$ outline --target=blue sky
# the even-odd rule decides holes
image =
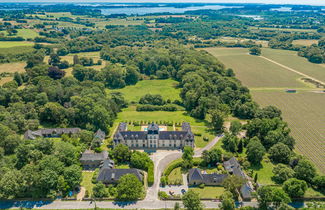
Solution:
[[[256,3],[277,4],[298,4],[317,5],[321,5],[325,6],[325,0],[200,0],[150,0],[0,0],[0,2],[67,2],[65,3],[74,2],[112,2],[116,3],[135,2],[200,2],[219,3]]]

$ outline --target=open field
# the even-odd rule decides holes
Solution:
[[[34,44],[33,42],[17,41],[0,41],[0,48],[9,48],[13,47],[26,46],[33,46]]]
[[[296,70],[300,72],[308,75],[324,82],[325,82],[325,66],[323,65],[316,64],[309,62],[305,58],[298,56],[297,57],[297,52],[286,50],[282,50],[263,48],[262,51],[262,55],[277,62],[287,66]]]
[[[7,72],[12,73],[17,72],[21,72],[19,73],[25,72],[24,66],[25,68],[26,64],[21,62],[17,62],[19,63],[10,63],[0,64],[0,73]]]
[[[128,86],[124,88],[120,89],[108,90],[111,92],[121,92],[124,96],[128,102],[138,102],[140,98],[146,94],[160,94],[165,100],[169,99],[172,101],[177,99],[180,100],[179,93],[180,93],[180,89],[176,89],[177,82],[169,79],[167,80],[145,80],[139,81],[136,85],[132,86]]]
[[[318,40],[310,40],[304,39],[301,39],[297,40],[293,40],[292,44],[293,43],[294,44],[306,46],[309,46],[313,44],[318,44]]]
[[[251,88],[260,87],[279,87],[288,88],[307,87],[303,82],[299,80],[300,75],[289,71],[277,65],[259,57],[248,54],[248,49],[240,48],[207,48],[206,51],[218,58],[222,62],[228,67],[234,70],[238,79],[241,80],[244,85]]]
[[[316,30],[314,29],[302,29],[286,28],[280,28],[264,27],[257,27],[251,26],[253,27],[249,27],[249,29],[254,30],[262,30],[277,31],[281,31],[296,32],[316,32]]]
[[[325,173],[325,158],[324,154],[325,148],[324,142],[325,136],[325,109],[325,94],[311,86],[298,80],[301,75],[288,70],[265,59],[262,63],[259,57],[254,57],[247,55],[247,49],[233,48],[234,49],[220,48],[211,48],[206,50],[215,56],[228,67],[231,67],[243,84],[249,87],[255,101],[259,103],[261,106],[274,105],[278,107],[282,110],[284,120],[288,123],[292,135],[296,140],[296,151],[308,157],[317,167],[323,173]],[[262,48],[262,55],[267,58],[307,75],[325,82],[325,70],[324,66],[310,63],[305,59],[296,55],[296,52],[283,50],[277,50]],[[292,87],[297,89],[297,93],[291,94],[285,92],[285,87]],[[271,172],[268,170],[264,172],[262,171],[257,173],[267,174]],[[273,180],[262,180],[267,183]],[[258,72],[263,70],[263,74]]]
[[[30,38],[34,38],[40,35],[35,31],[31,29],[17,29],[18,33],[13,37],[22,37],[26,39]],[[6,36],[7,34],[8,33],[4,31],[3,34],[4,32]]]

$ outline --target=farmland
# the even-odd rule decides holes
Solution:
[[[301,82],[300,78],[301,76],[267,60],[261,61],[262,58],[248,55],[247,49],[231,48],[233,49],[219,48],[211,48],[206,50],[215,56],[228,67],[232,68],[243,84],[249,87],[254,98],[261,106],[274,105],[278,107],[282,110],[284,120],[288,123],[289,127],[292,131],[292,135],[296,140],[296,151],[308,157],[318,168],[323,174],[325,171],[324,163],[325,161],[325,156],[322,155],[325,149],[323,141],[325,137],[325,120],[325,110],[322,108],[325,107],[325,94],[309,84]],[[322,81],[325,81],[325,70],[324,66],[310,63],[305,59],[296,55],[296,52],[291,51],[267,49],[263,48],[262,55],[267,58],[294,69]],[[284,92],[287,87],[295,88],[299,92],[291,94]]]
[[[11,41],[0,41],[0,48],[9,48],[13,47],[28,46],[32,46],[35,44],[31,42],[27,42]]]
[[[38,35],[39,34],[35,31],[31,29],[17,29],[18,33],[14,36],[22,37],[26,39],[33,38],[37,37]],[[6,32],[5,33],[6,35]]]

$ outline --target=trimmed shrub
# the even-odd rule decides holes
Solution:
[[[176,168],[181,167],[182,167],[182,165],[183,161],[179,161],[181,162],[175,162],[175,163],[168,166],[168,167],[164,172],[164,176],[168,177],[172,171],[173,170]]]
[[[154,182],[154,165],[152,161],[151,164],[148,165],[148,179],[147,177],[148,186],[152,186]]]

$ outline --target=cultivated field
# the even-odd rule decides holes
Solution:
[[[25,38],[26,39],[30,38],[34,38],[40,35],[35,31],[31,29],[17,29],[18,32],[14,37],[16,36]],[[3,32],[5,33],[6,36],[7,34],[7,32]]]
[[[306,46],[309,46],[313,44],[318,44],[318,40],[312,40],[301,39],[297,40],[294,40],[292,43],[294,44]]]
[[[301,91],[295,94],[289,94],[282,91],[274,91],[270,92],[262,91],[252,91],[253,97],[261,106],[274,105],[282,109],[283,117],[289,124],[293,137],[297,140],[296,150],[301,153],[309,157],[318,167],[324,174],[325,170],[325,146],[324,142],[325,136],[325,93],[317,93],[310,91]]]
[[[264,87],[277,87],[288,88],[307,87],[304,83],[299,80],[300,75],[289,71],[277,65],[257,56],[253,56],[248,54],[248,50],[243,48],[208,48],[205,50],[215,56],[228,67],[234,70],[238,79],[241,80],[244,85],[251,88]]]
[[[206,50],[215,56],[228,67],[232,67],[238,77],[244,84],[250,88],[254,99],[262,106],[271,105],[275,105],[282,110],[284,120],[287,122],[292,131],[292,135],[296,140],[296,151],[308,157],[318,168],[323,173],[325,173],[325,157],[324,153],[325,149],[324,141],[325,137],[325,93],[321,93],[321,90],[317,90],[309,84],[304,83],[299,80],[300,75],[264,59],[256,56],[247,55],[247,49],[231,48],[208,48]],[[263,48],[262,55],[267,58],[289,67],[295,70],[313,77],[321,81],[325,81],[325,70],[324,66],[310,63],[305,59],[296,55],[296,52],[291,51],[267,49]],[[286,87],[293,87],[299,91],[296,93],[285,93]]]

